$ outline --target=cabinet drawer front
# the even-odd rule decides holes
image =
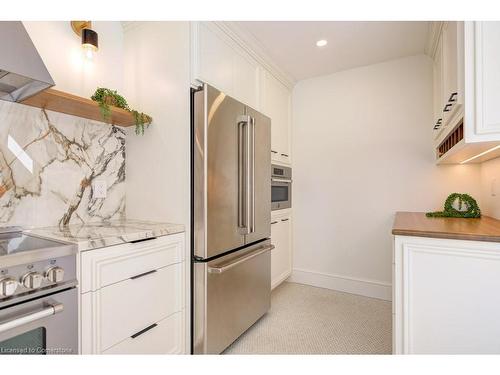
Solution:
[[[134,338],[130,337],[116,345],[104,351],[103,354],[182,354],[184,351],[184,311],[180,311],[158,322],[154,327]]]
[[[128,279],[119,283],[108,286],[96,292],[96,302],[99,313],[97,317],[100,335],[100,350],[105,350],[170,315],[183,309],[184,300],[183,292],[183,262],[165,267],[141,277],[133,279]]]
[[[130,243],[84,252],[81,256],[81,292],[95,291],[103,287],[128,279],[137,275],[182,261],[184,257],[184,233],[171,235],[136,243]]]

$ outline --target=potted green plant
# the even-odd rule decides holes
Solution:
[[[97,88],[95,92],[91,97],[91,99],[99,104],[100,111],[104,121],[108,123],[111,118],[111,106],[112,106],[124,109],[130,112],[134,116],[135,124],[135,133],[143,135],[145,126],[148,127],[152,122],[152,117],[136,110],[130,108],[125,98],[116,92],[118,91],[105,88]]]

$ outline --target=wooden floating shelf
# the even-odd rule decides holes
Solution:
[[[67,93],[53,89],[47,89],[21,102],[23,104],[75,116],[97,121],[104,122],[100,111],[99,104],[95,101]],[[135,120],[133,115],[129,111],[116,107],[110,106],[111,114],[109,121],[110,124],[124,127],[135,126]]]

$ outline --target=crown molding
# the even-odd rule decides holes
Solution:
[[[270,57],[263,46],[254,35],[244,30],[232,21],[214,21],[213,23],[239,46],[277,79],[288,88],[292,90],[296,82],[294,78],[275,63]]]
[[[291,90],[294,86],[296,81],[293,77],[278,66],[269,56],[260,42],[250,33],[244,30],[234,22],[230,21],[211,21],[210,23],[223,33],[235,43],[244,51],[269,72],[284,85]],[[121,23],[124,33],[133,30],[150,22],[151,21],[122,21]]]
[[[434,58],[441,33],[443,28],[444,22],[442,21],[430,21],[425,50],[425,54],[432,58]]]

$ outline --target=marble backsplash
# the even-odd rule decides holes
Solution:
[[[125,218],[125,133],[122,129],[89,120],[9,102],[0,101],[0,225],[21,225],[25,227],[37,227],[95,222]],[[97,180],[105,181],[107,185],[107,198],[94,198],[93,183]]]

